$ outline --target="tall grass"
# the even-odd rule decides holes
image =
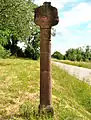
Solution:
[[[40,67],[39,65],[39,61],[28,60],[20,59],[0,59],[0,120],[91,120],[91,87],[85,83],[76,79],[76,78],[69,75],[63,70],[62,70],[54,65],[52,65],[52,72],[53,92],[52,96],[53,100],[54,116],[53,117],[43,116],[45,115],[41,116],[38,115],[39,95],[39,77],[40,79],[39,72]]]
[[[80,67],[87,68],[91,69],[91,62],[85,62],[79,61],[81,62],[73,61],[65,60],[61,60],[53,59],[54,61],[64,63],[70,65],[76,66]]]

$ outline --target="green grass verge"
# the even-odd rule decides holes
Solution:
[[[65,60],[61,60],[53,59],[53,61],[59,62],[70,65],[81,67],[91,69],[91,62],[84,62],[80,61],[82,62],[73,61]]]
[[[39,65],[39,61],[28,60],[20,59],[0,59],[0,120],[91,120],[91,87],[87,84],[83,82],[76,79],[76,78],[69,75],[63,70],[62,70],[54,65],[52,65],[52,72],[53,92],[53,96],[52,94],[54,111],[54,116],[53,118],[45,116],[46,117],[40,117],[36,115],[38,110],[39,100],[39,70],[40,66]]]

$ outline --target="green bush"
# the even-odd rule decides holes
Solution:
[[[52,54],[52,58],[57,58],[55,59],[63,60],[64,58],[64,56],[59,52],[57,51]]]
[[[10,55],[10,51],[9,50],[5,50],[3,47],[3,46],[0,45],[0,58],[8,58]]]
[[[26,58],[30,58],[34,60],[38,60],[40,55],[39,50],[37,49],[35,49],[31,46],[27,46],[27,48],[25,50],[25,56]]]

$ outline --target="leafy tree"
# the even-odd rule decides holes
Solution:
[[[0,35],[0,44],[6,49],[11,51],[11,55],[16,55],[17,56],[22,53],[23,55],[23,53],[19,47],[17,45],[18,41],[24,41],[26,43],[27,47],[25,51],[25,56],[34,59],[38,59],[39,55],[39,35],[37,31],[40,28],[36,27],[36,26],[33,21],[34,21],[34,8],[37,7],[32,1],[33,0],[1,0],[0,3]],[[55,35],[55,30],[53,30],[52,34]]]
[[[83,51],[81,47],[76,49],[75,48],[76,54],[76,61],[81,61],[82,59],[82,51]]]
[[[87,47],[82,47],[84,48],[80,47],[75,49],[73,48],[71,48],[66,51],[65,58],[66,59],[73,61],[87,61],[91,60],[91,47],[89,46],[85,46]]]
[[[7,44],[9,39],[10,39],[10,32],[7,28],[6,30],[0,30],[0,43],[2,46]]]
[[[37,31],[36,32],[32,32],[32,34],[27,41],[27,46],[25,50],[25,57],[26,57],[36,60],[39,58],[40,53],[40,49],[39,44],[40,44],[39,37],[39,33],[41,32]]]
[[[29,46],[33,46],[31,47],[35,49],[33,50],[36,51],[39,49],[38,43],[37,45],[36,42],[36,40],[32,39],[36,37],[35,32],[36,32],[38,28],[36,26],[33,21],[34,21],[34,8],[37,6],[31,1],[33,0],[1,0],[0,3],[0,44],[6,49],[11,51],[11,55],[15,55],[15,53],[17,57],[20,54],[24,55],[23,54],[22,49],[20,49],[17,45],[18,41],[22,41],[23,39],[24,43],[25,41],[28,47],[28,51],[29,50]],[[28,46],[27,42],[27,38],[30,38],[32,42],[31,41]],[[34,51],[32,54],[35,53]],[[35,43],[36,45],[36,46],[35,48]]]
[[[90,46],[87,45],[85,49],[85,62],[87,60],[91,60],[91,51]]]
[[[32,0],[1,0],[0,3],[0,29],[2,30],[9,29],[11,32],[11,34],[16,34],[18,37],[19,38],[25,39],[29,34],[30,36],[31,30],[30,28],[34,25],[33,20],[33,15],[34,17],[33,11],[36,6],[37,5],[35,5],[30,1]]]
[[[75,49],[71,48],[72,49],[69,49],[66,51],[65,58],[69,60],[74,61],[76,60],[76,53]]]
[[[0,58],[6,58],[10,56],[10,51],[9,50],[5,50],[3,47],[3,46],[0,45]]]
[[[54,58],[61,60],[63,60],[64,56],[59,52],[57,51],[53,53],[52,56]]]
[[[18,44],[19,41],[16,36],[12,35],[10,39],[9,38],[8,43],[3,45],[3,46],[6,50],[10,50],[11,54],[11,57],[13,55],[17,57],[25,57],[24,52],[22,49],[22,48],[19,47]]]

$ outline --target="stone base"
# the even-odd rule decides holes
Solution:
[[[46,115],[47,114],[51,116],[55,115],[54,114],[53,107],[50,105],[44,106],[46,105],[39,105],[39,112],[38,110],[39,114],[45,114]]]

